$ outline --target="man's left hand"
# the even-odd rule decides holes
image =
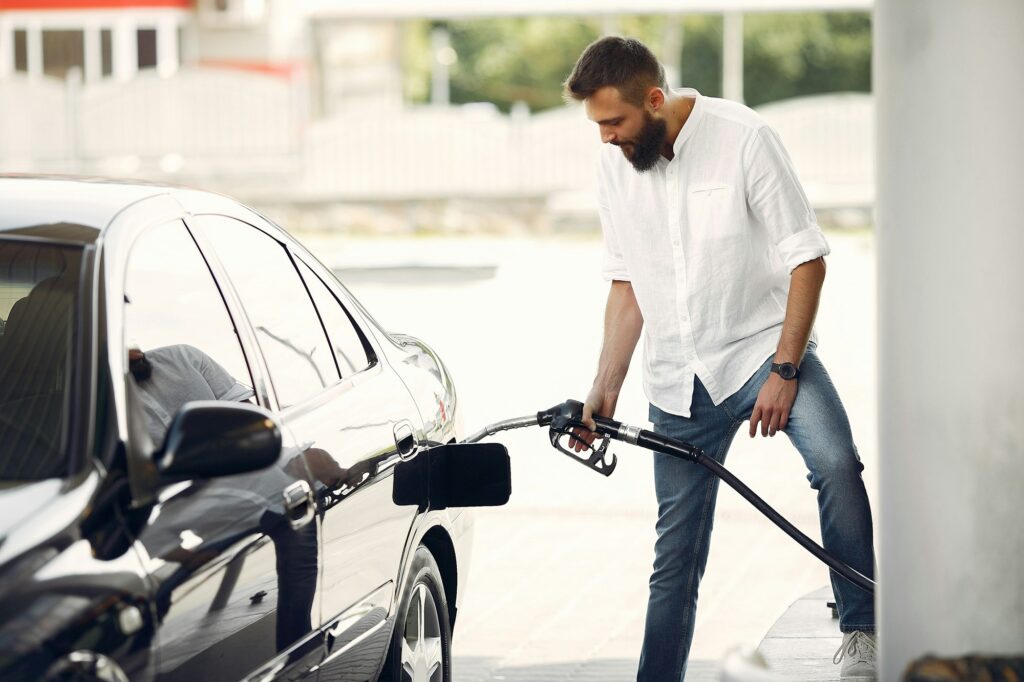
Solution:
[[[773,372],[768,377],[758,395],[750,420],[750,427],[749,434],[751,438],[755,437],[759,421],[761,436],[774,436],[777,432],[785,429],[793,405],[798,391],[798,379],[786,380]]]

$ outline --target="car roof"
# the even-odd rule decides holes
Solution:
[[[138,181],[121,181],[99,178],[60,176],[0,175],[0,235],[15,235],[83,244],[94,243],[104,228],[116,214],[127,206],[148,197],[175,192],[170,186]]]

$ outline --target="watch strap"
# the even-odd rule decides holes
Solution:
[[[779,374],[779,376],[785,380],[794,380],[799,378],[800,372],[799,368],[794,363],[776,363],[772,362],[770,371]],[[786,376],[791,373],[792,373],[792,376]]]

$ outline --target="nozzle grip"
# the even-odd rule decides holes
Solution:
[[[550,427],[549,436],[552,445],[561,452],[587,467],[606,476],[612,473],[617,463],[616,457],[612,454],[609,459],[605,457],[610,438],[617,432],[617,428],[611,428],[604,417],[594,417],[598,428],[595,432],[603,437],[603,442],[596,448],[591,444],[583,443],[588,454],[582,456],[561,445],[559,441],[560,437],[573,435],[574,430],[592,432],[583,422],[583,403],[573,400],[569,400],[537,414],[538,425]]]
[[[583,423],[583,402],[570,399],[551,408],[537,413],[537,421],[539,426],[552,426],[561,431],[567,428],[579,428],[589,430]],[[601,435],[610,436],[617,434],[622,424],[615,420],[595,414],[593,418],[597,428],[595,432]]]

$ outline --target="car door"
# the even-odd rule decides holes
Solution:
[[[395,505],[392,499],[394,465],[419,453],[425,439],[421,416],[407,388],[392,368],[377,357],[366,335],[327,282],[331,279],[315,262],[296,258],[297,265],[324,323],[343,378],[329,409],[329,427],[318,430],[324,443],[331,443],[332,462],[349,472],[343,485],[320,499],[323,510],[324,583],[323,604],[328,652],[321,669],[321,680],[360,680],[365,667],[375,665],[386,653],[390,637],[384,620],[391,611],[391,599],[396,599],[403,554],[417,509]],[[365,557],[359,567],[349,565],[344,558],[355,550]]]
[[[319,554],[310,496],[303,502],[309,476],[300,449],[286,444],[277,463],[266,469],[238,476],[183,482],[163,489],[138,534],[138,548],[149,571],[154,593],[157,651],[156,680],[240,679],[258,666],[271,666],[289,678],[303,677],[320,659],[319,610],[314,603]],[[247,330],[231,314],[203,255],[183,222],[174,220],[142,231],[129,252],[124,288],[124,331],[130,370],[126,385],[132,448],[159,449],[171,420],[184,403],[194,400],[248,401],[265,405],[254,363],[248,362],[243,348]]]
[[[417,510],[393,505],[391,473],[400,456],[414,457],[422,437],[422,423],[407,388],[388,366],[372,353],[372,348],[322,278],[302,261],[295,261],[283,242],[252,226],[226,217],[202,216],[191,221],[200,225],[237,289],[258,336],[285,425],[302,444],[315,484],[321,519],[322,567],[322,619],[327,649],[320,676],[343,670],[346,678],[360,679],[362,665],[372,677],[387,648],[386,617],[390,612],[403,550]]]

